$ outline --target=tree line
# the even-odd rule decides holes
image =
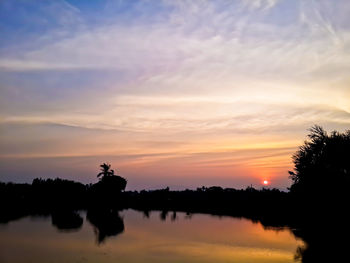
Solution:
[[[115,173],[110,164],[104,163],[100,165],[100,172],[96,175],[99,179],[98,183],[85,185],[74,181],[59,179],[34,179],[31,184],[0,183],[0,197],[1,202],[0,224],[28,215],[39,214],[47,214],[52,216],[52,224],[60,228],[66,229],[82,226],[82,219],[76,211],[82,209],[87,209],[87,218],[97,229],[97,241],[102,242],[107,236],[119,234],[124,230],[124,224],[118,214],[118,210],[131,208],[143,211],[146,217],[151,210],[160,210],[162,217],[166,218],[167,213],[172,212],[174,216],[178,210],[189,214],[196,213],[207,213],[217,215],[225,215],[248,218],[254,221],[259,221],[264,227],[288,227],[292,230],[294,235],[304,240],[306,246],[297,248],[296,257],[305,262],[335,262],[336,258],[343,259],[347,254],[346,242],[342,241],[350,235],[348,223],[350,219],[348,209],[350,198],[350,130],[343,132],[334,131],[328,134],[322,127],[316,125],[310,129],[307,138],[293,156],[294,170],[288,172],[292,182],[288,192],[284,192],[277,189],[264,189],[257,190],[250,186],[245,189],[223,188],[219,186],[207,187],[201,187],[194,190],[172,191],[168,188],[155,190],[125,191],[127,180]]]
[[[172,191],[168,188],[150,191],[125,191],[127,180],[115,173],[110,164],[104,163],[100,165],[100,172],[96,175],[99,179],[98,183],[85,185],[75,181],[59,179],[45,179],[37,178],[30,184],[0,183],[0,200],[6,200],[3,205],[3,210],[23,210],[43,211],[53,209],[82,209],[92,206],[150,209],[156,208],[167,209],[191,209],[203,211],[207,210],[220,212],[237,211],[241,213],[259,213],[271,210],[278,206],[288,207],[299,206],[310,206],[314,208],[320,205],[324,207],[327,203],[333,208],[335,204],[340,205],[349,198],[350,174],[350,130],[343,133],[334,131],[329,134],[321,127],[316,125],[311,128],[306,141],[299,148],[293,156],[294,170],[289,172],[292,183],[288,193],[275,189],[264,189],[259,190],[249,187],[245,189],[223,188],[218,186],[208,187],[201,187],[196,190]]]

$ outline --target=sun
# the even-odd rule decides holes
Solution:
[[[264,185],[268,185],[269,183],[269,181],[268,180],[264,180],[263,183]]]

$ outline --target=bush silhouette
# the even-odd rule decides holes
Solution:
[[[347,192],[350,185],[350,130],[343,133],[334,131],[329,134],[320,126],[315,125],[310,130],[307,140],[293,156],[294,167],[294,171],[289,171],[293,183],[290,189],[292,193],[300,195],[309,195],[320,196],[320,194],[328,198],[334,197]]]

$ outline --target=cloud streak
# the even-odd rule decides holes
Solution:
[[[0,4],[0,14],[6,39],[0,46],[0,93],[1,158],[68,158],[90,156],[101,162],[100,156],[119,156],[116,160],[122,160],[123,171],[138,178],[137,173],[147,166],[149,176],[161,176],[157,170],[178,172],[194,176],[200,174],[247,175],[247,183],[258,174],[257,170],[281,176],[288,168],[290,150],[302,142],[307,128],[316,123],[323,125],[328,129],[346,130],[350,123],[349,83],[350,57],[350,22],[348,16],[350,4],[341,0],[334,5],[332,1],[238,0],[234,1],[127,1],[83,4],[60,1],[31,4],[4,2]],[[280,186],[289,184],[286,178],[280,181]],[[247,156],[242,151],[251,150]],[[258,149],[265,149],[261,156]]]

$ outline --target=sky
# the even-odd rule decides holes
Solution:
[[[94,184],[101,163],[109,162],[117,173],[128,180],[127,190],[165,188],[181,189],[215,185],[226,187],[244,188],[250,185],[261,187],[264,180],[269,180],[269,186],[285,190],[291,183],[287,172],[293,168],[292,155],[304,141],[310,127],[317,123],[329,131],[350,129],[350,0],[219,0],[213,1],[191,0],[115,0],[85,1],[81,0],[31,1],[2,0],[0,4],[0,181],[31,182],[35,177],[50,178],[57,177]]]

